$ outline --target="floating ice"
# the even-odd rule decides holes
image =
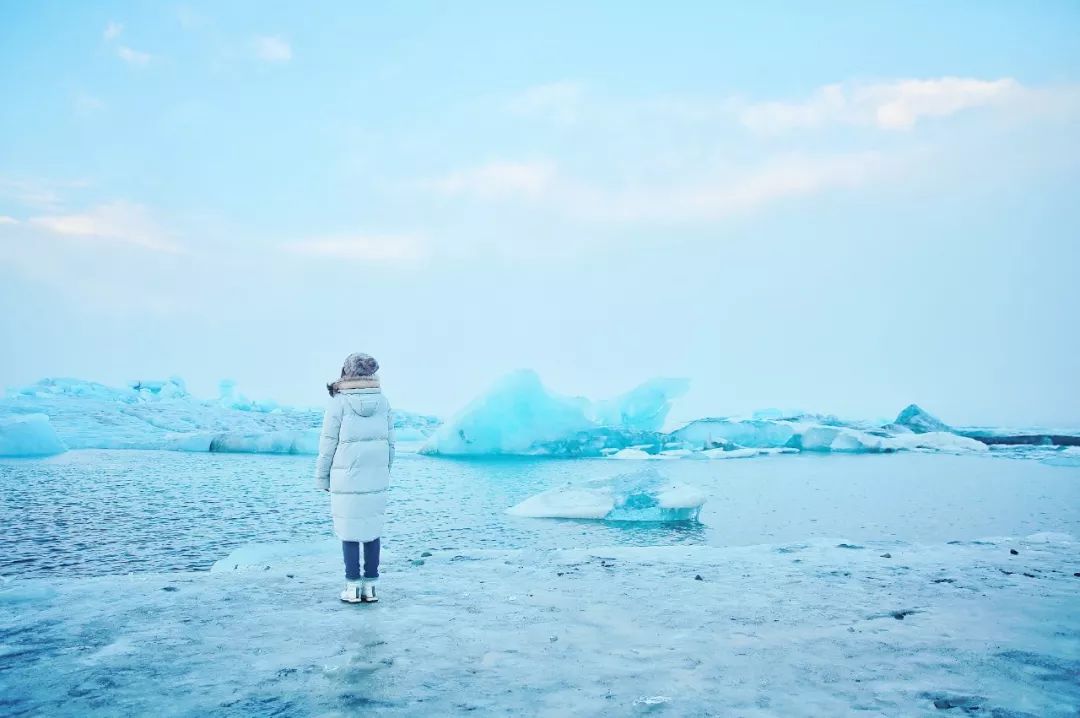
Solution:
[[[916,404],[911,404],[901,411],[894,423],[905,427],[916,433],[941,432],[950,432],[951,428],[943,422],[928,413]]]
[[[593,410],[593,421],[604,426],[622,427],[644,431],[660,431],[671,408],[671,401],[686,393],[689,387],[689,380],[674,378],[657,378],[648,381],[634,389],[614,399],[597,402]]]
[[[0,456],[9,457],[34,457],[55,455],[66,451],[66,447],[57,435],[46,414],[28,414],[26,415],[0,417]]]
[[[914,434],[897,436],[889,439],[890,444],[898,450],[921,450],[951,452],[988,452],[989,448],[986,444],[971,438],[947,432],[936,431],[920,434]]]
[[[251,401],[238,392],[234,381],[221,381],[220,396],[215,400],[204,401],[190,395],[182,379],[173,377],[165,380],[142,380],[130,382],[125,388],[113,388],[101,384],[73,379],[45,379],[31,386],[10,390],[0,404],[0,414],[45,414],[59,439],[69,448],[154,449],[202,452],[209,451],[256,453],[316,454],[323,410],[286,407],[271,401]],[[440,422],[433,417],[394,411],[395,425],[406,436],[426,438]]]
[[[793,438],[791,444],[804,451],[823,451],[857,453],[883,452],[895,450],[887,437],[872,434],[862,431],[844,427],[814,426],[807,428],[800,434]]]
[[[1080,437],[1065,430],[1001,430],[984,428],[953,430],[914,404],[904,409],[893,423],[883,424],[843,420],[831,415],[776,409],[757,411],[752,418],[703,418],[670,433],[660,431],[675,399],[688,389],[685,379],[653,379],[614,399],[594,402],[581,397],[560,396],[546,389],[535,372],[524,370],[508,375],[443,426],[436,417],[394,411],[396,435],[404,450],[451,456],[532,455],[648,460],[681,458],[732,459],[781,452],[888,453],[898,451],[986,452],[986,444],[1050,448],[1080,443]],[[247,398],[232,380],[222,380],[218,398],[204,401],[189,394],[183,379],[173,377],[163,380],[137,380],[120,389],[70,378],[45,379],[27,387],[10,390],[0,402],[0,416],[45,414],[59,442],[68,448],[138,449],[303,454],[316,454],[322,409],[300,409]],[[1076,457],[1019,450],[999,454],[1071,465]],[[22,426],[7,431],[32,431],[32,427]]]
[[[799,453],[798,449],[786,447],[777,448],[715,448],[689,454],[686,458],[701,459],[717,459],[722,460],[731,459],[750,458],[758,456],[793,453]]]
[[[920,450],[954,452],[962,451],[983,452],[988,448],[982,442],[947,431],[929,431],[918,433],[904,425],[893,424],[878,428],[865,423],[844,423],[834,417],[815,417],[807,415],[797,419],[734,419],[718,418],[697,420],[672,433],[669,438],[685,443],[706,458],[738,458],[776,450],[852,453],[883,453],[907,450]],[[931,426],[931,422],[908,412],[914,425],[923,428]]]
[[[683,484],[670,481],[653,469],[649,469],[578,484],[570,484],[543,492],[527,499],[506,511],[511,515],[540,518],[602,519],[612,521],[637,521],[664,522],[696,520],[706,497],[699,489]]]
[[[615,399],[594,403],[582,397],[561,396],[546,389],[537,374],[530,370],[520,370],[505,377],[489,391],[472,402],[452,420],[443,425],[424,446],[422,453],[457,456],[470,455],[553,455],[600,456],[607,449],[619,449],[639,444],[660,444],[659,431],[671,406],[671,400],[686,391],[687,381],[674,379],[654,379]]]
[[[758,419],[745,420],[717,418],[707,418],[694,421],[671,434],[672,438],[689,444],[698,449],[720,448],[726,446],[757,448],[773,448],[787,446],[792,439],[801,430],[801,425],[790,421]]]

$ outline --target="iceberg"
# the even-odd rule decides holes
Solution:
[[[0,415],[44,415],[61,443],[72,449],[148,449],[205,452],[316,454],[323,410],[287,407],[272,401],[250,400],[238,391],[235,381],[222,380],[218,399],[202,400],[188,393],[185,382],[177,376],[162,380],[136,380],[119,389],[97,383],[69,378],[45,379],[26,387],[9,390],[0,404]],[[434,417],[395,410],[395,428],[407,438],[428,437],[441,422]]]
[[[694,421],[670,434],[672,439],[684,442],[696,448],[706,449],[731,447],[738,448],[775,448],[788,446],[791,441],[800,431],[802,425],[788,420],[707,418]]]
[[[0,417],[0,457],[36,457],[49,456],[65,452],[67,448],[57,435],[46,414],[27,414],[25,415]]]
[[[524,370],[509,374],[444,425],[437,417],[394,410],[394,424],[402,450],[457,457],[510,456],[599,457],[622,460],[727,459],[795,452],[886,453],[901,451],[985,452],[987,446],[1005,446],[1050,448],[1080,444],[1080,436],[1060,430],[953,429],[912,403],[890,423],[842,420],[832,415],[780,409],[759,410],[750,417],[700,418],[666,434],[663,429],[674,400],[687,391],[687,380],[657,377],[613,399],[596,401],[558,394],[545,387],[536,372]],[[316,454],[322,409],[289,407],[273,401],[248,399],[233,380],[221,380],[217,397],[206,401],[190,394],[183,379],[174,376],[163,380],[139,379],[118,388],[72,378],[47,378],[29,386],[9,390],[0,403],[0,417],[8,416],[2,441],[8,455],[46,455],[67,449],[146,449],[204,452]]]
[[[601,425],[622,427],[643,431],[660,431],[672,406],[672,400],[681,396],[689,389],[689,380],[677,378],[658,378],[650,380],[615,399],[597,402],[593,412],[593,420]]]
[[[876,435],[860,430],[843,427],[819,426],[812,426],[806,428],[791,441],[790,445],[803,451],[820,451],[854,453],[873,453],[893,451],[897,449],[889,442],[888,437]]]
[[[688,382],[678,379],[654,379],[615,399],[595,403],[585,398],[562,396],[548,390],[534,371],[520,370],[507,375],[487,392],[470,403],[456,417],[439,428],[420,451],[426,454],[452,456],[514,455],[600,456],[608,450],[639,446],[662,448],[663,440],[659,432],[671,407],[671,401],[686,391]]]
[[[648,469],[591,481],[581,484],[571,484],[539,493],[507,510],[510,515],[537,518],[557,518],[660,522],[695,521],[706,498],[701,489],[670,481],[653,469]]]
[[[902,410],[895,420],[895,424],[907,428],[916,433],[943,432],[952,432],[951,428],[943,422],[928,413],[916,404],[911,404]]]
[[[920,434],[901,435],[888,440],[898,450],[913,450],[936,451],[951,453],[966,452],[984,453],[989,452],[990,447],[983,442],[967,437],[948,432],[937,431]]]

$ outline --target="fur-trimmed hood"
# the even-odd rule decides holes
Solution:
[[[331,398],[341,391],[351,389],[374,389],[381,388],[380,381],[378,375],[374,375],[366,377],[344,378],[326,385]]]

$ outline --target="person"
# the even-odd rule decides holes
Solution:
[[[385,519],[386,493],[395,456],[395,447],[392,412],[388,401],[382,393],[378,374],[379,364],[372,356],[355,352],[346,357],[339,380],[327,385],[331,399],[324,415],[315,474],[318,488],[329,492],[334,531],[342,543],[345,566],[346,585],[339,598],[347,603],[370,603],[378,601],[375,590],[379,566],[382,533]],[[363,574],[360,565],[361,543],[363,552]]]

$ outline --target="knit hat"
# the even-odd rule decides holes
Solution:
[[[363,381],[365,387],[379,387],[379,382],[376,373],[379,368],[378,362],[369,355],[361,353],[354,353],[347,357],[342,367],[341,378],[337,381],[327,384],[327,389],[331,397],[335,396],[341,389],[345,385],[349,382]]]
[[[371,377],[378,371],[379,365],[376,359],[369,355],[364,353],[353,353],[348,356],[343,365],[341,375],[341,379],[362,378]]]

